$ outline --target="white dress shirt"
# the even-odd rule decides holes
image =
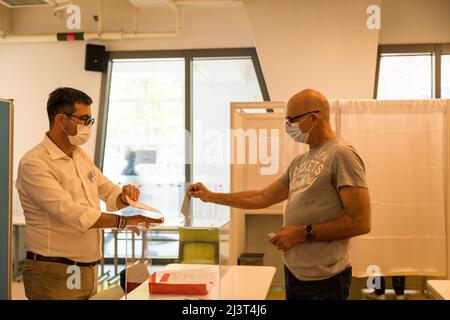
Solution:
[[[104,200],[108,211],[117,211],[116,200],[122,190],[104,176],[82,149],[76,146],[71,158],[61,150],[45,135],[44,140],[24,155],[19,164],[16,186],[18,191],[26,222],[25,233],[25,249],[40,255],[51,257],[64,257],[79,262],[92,262],[101,259],[101,246],[102,242],[100,229],[89,229],[101,217],[100,204],[100,199]]]

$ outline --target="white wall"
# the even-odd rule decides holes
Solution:
[[[306,87],[318,88],[331,98],[371,98],[373,94],[377,45],[391,43],[450,42],[450,20],[447,15],[450,10],[450,1],[445,0],[245,0],[243,5],[213,6],[183,6],[181,20],[182,32],[179,38],[112,41],[103,42],[109,50],[152,50],[198,48],[246,47],[256,46],[272,100],[285,100],[300,89]],[[62,18],[55,18],[50,7],[11,10],[11,32],[15,34],[32,33],[53,33],[66,31],[64,13]],[[110,31],[124,30],[131,31],[133,27],[132,17],[134,9],[128,0],[106,0],[104,7],[104,29]],[[169,8],[139,8],[136,28],[140,31],[166,31],[173,30],[175,23],[174,13]],[[97,1],[75,0],[82,7],[82,31],[96,31],[97,25],[92,16],[99,13]],[[368,4],[382,4],[382,31],[371,31],[366,28],[367,10]]]
[[[380,44],[404,44],[427,43],[450,43],[450,0],[382,0],[382,27],[380,33]]]
[[[376,4],[380,1],[368,0],[284,0],[280,1],[262,0],[244,0],[252,28],[256,46],[268,87],[270,96],[272,101],[285,100],[303,88],[310,87],[318,89],[330,98],[371,98],[373,94],[378,40],[378,30],[367,30],[366,23],[367,16],[366,11],[369,4]]]
[[[2,6],[0,4],[0,32],[4,31],[5,33],[9,28],[10,24],[8,23],[10,22],[9,17],[10,9],[6,8],[8,7]]]
[[[85,91],[93,100],[93,116],[97,117],[100,93],[101,73],[84,71],[84,43],[53,43],[51,44],[18,44],[0,45],[0,71],[4,76],[0,77],[0,96],[14,99],[15,111],[14,125],[15,129],[15,141],[14,168],[16,172],[19,159],[24,153],[43,139],[45,133],[48,129],[48,120],[46,112],[46,103],[50,92],[59,86],[70,86]],[[90,155],[94,155],[95,141],[95,135],[84,148]]]
[[[71,86],[84,91],[93,98],[93,115],[97,118],[100,93],[101,77],[100,73],[84,71],[84,43],[53,43],[45,44],[0,45],[0,97],[14,99],[14,180],[17,175],[18,163],[23,154],[41,141],[48,128],[48,120],[46,112],[46,104],[49,93],[56,88],[62,86]],[[90,156],[94,155],[96,135],[83,147]],[[21,212],[16,193],[14,199],[14,214],[16,215]]]

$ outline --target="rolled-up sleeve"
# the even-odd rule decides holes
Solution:
[[[106,203],[107,211],[116,211],[120,209],[117,206],[117,199],[122,192],[120,188],[105,177],[97,167],[95,167],[99,197]]]
[[[58,180],[47,165],[38,159],[33,159],[20,164],[18,178],[18,187],[24,192],[45,210],[52,220],[56,221],[64,225],[68,225],[75,228],[83,233],[90,229],[101,216],[101,211],[87,205],[85,205],[74,200],[71,194],[63,189]]]

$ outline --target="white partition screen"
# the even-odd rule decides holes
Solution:
[[[384,275],[413,275],[446,276],[446,203],[447,147],[447,100],[380,101],[374,100],[339,100],[341,136],[356,148],[366,164],[371,201],[372,215],[372,230],[369,234],[352,239],[352,263],[354,276],[367,276],[377,269]]]

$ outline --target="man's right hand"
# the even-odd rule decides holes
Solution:
[[[131,216],[127,217],[127,226],[135,226],[139,224],[140,223],[149,223],[147,224],[154,223],[161,223],[165,220],[162,218],[155,219],[141,215],[133,215],[135,216]]]
[[[164,218],[155,219],[141,215],[134,215],[136,216],[131,216],[127,217],[127,227],[137,235],[140,235],[140,231],[138,227],[136,226],[140,223],[145,223],[146,225],[152,223],[160,223],[164,222]]]
[[[212,192],[207,189],[202,183],[197,183],[190,185],[188,188],[188,194],[194,198],[198,198],[205,202],[211,202]]]
[[[195,198],[199,198],[203,201],[236,208],[245,209],[257,209],[266,208],[274,204],[286,200],[288,197],[290,187],[278,179],[264,189],[246,191],[231,193],[218,193],[209,191],[202,183],[197,183],[188,187],[188,194]]]

